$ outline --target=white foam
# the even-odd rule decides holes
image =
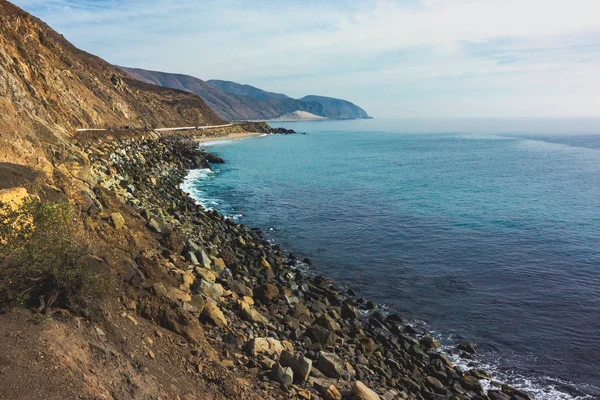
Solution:
[[[202,142],[199,143],[199,147],[208,147],[217,145],[230,144],[234,142],[234,140],[232,139],[226,139],[222,140],[214,140],[210,141]]]
[[[201,181],[215,173],[210,168],[203,169],[189,170],[186,177],[180,185],[180,189],[189,194],[197,204],[201,205],[208,210],[213,210],[212,206],[217,206],[219,203],[217,199],[213,199],[206,197],[206,194],[203,190],[199,189]]]
[[[500,371],[498,367],[499,362],[486,362],[476,359],[463,359],[454,351],[455,345],[442,344],[441,352],[450,358],[453,364],[462,370],[465,371],[475,368],[488,372],[491,376],[491,380],[481,380],[480,382],[486,391],[495,388],[491,381],[504,383],[530,394],[534,399],[545,400],[590,400],[594,398],[590,395],[574,396],[559,389],[555,386],[548,383],[554,381],[561,386],[577,387],[573,383],[546,376],[542,376],[535,378],[526,377],[516,372],[510,372]],[[442,338],[434,332],[430,331],[427,333],[435,335],[439,340]]]

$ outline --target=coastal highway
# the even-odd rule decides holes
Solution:
[[[172,131],[195,130],[202,130],[216,128],[228,127],[234,125],[231,123],[227,123],[229,124],[215,125],[200,126],[182,127],[160,128],[154,129],[154,130],[159,132],[166,131]],[[81,128],[76,130],[77,132],[98,131],[106,131],[110,128]]]

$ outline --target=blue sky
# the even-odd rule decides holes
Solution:
[[[15,0],[16,4],[44,20],[77,46],[116,64],[192,75],[204,79],[231,80],[298,97],[315,94],[344,98],[355,102],[376,117],[541,117],[600,116],[600,0],[359,0],[286,1],[264,0],[245,1],[233,0],[84,0]]]

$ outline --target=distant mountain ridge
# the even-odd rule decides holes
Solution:
[[[211,80],[207,81],[187,75],[177,74],[133,68],[117,67],[132,77],[143,82],[194,93],[201,97],[216,114],[226,120],[267,120],[276,119],[284,115],[300,115],[293,113],[300,111],[331,119],[362,119],[371,118],[365,110],[348,101],[344,100],[320,96],[307,96],[301,99],[293,99],[283,94],[270,92],[251,86],[223,80]]]

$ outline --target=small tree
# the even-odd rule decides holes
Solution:
[[[82,261],[83,257],[90,253],[91,242],[74,216],[71,206],[67,202],[51,203],[32,199],[24,202],[21,206],[16,208],[6,204],[0,204],[0,305],[11,305],[16,304],[39,305],[39,310],[44,311],[55,303],[64,306],[82,305],[88,299],[100,298],[107,291],[110,281],[107,271],[92,271]]]

